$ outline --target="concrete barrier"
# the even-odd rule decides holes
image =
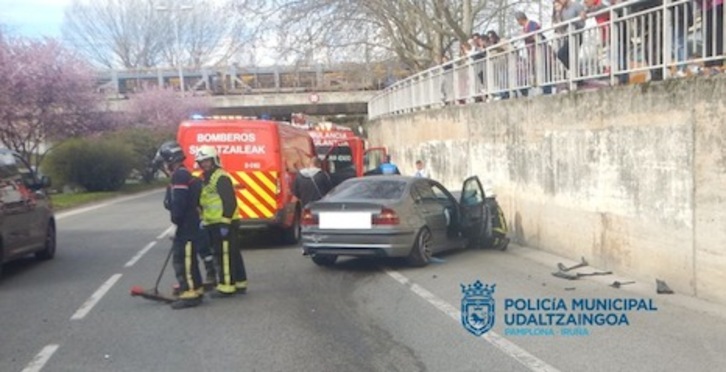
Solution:
[[[583,255],[593,264],[644,280],[663,279],[677,291],[726,304],[726,118],[726,78],[690,78],[665,82],[579,93],[449,107],[376,120],[368,124],[370,143],[390,146],[394,161],[405,172],[413,174],[415,159],[425,160],[432,176],[450,187],[458,188],[465,177],[474,174],[491,181],[510,222],[513,236],[516,242],[576,259]]]

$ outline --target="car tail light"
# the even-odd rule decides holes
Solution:
[[[373,225],[398,225],[400,222],[399,216],[397,214],[394,210],[387,208],[383,208],[380,213],[373,216],[372,221]]]
[[[304,226],[312,226],[317,225],[319,224],[318,217],[311,212],[311,211],[312,210],[305,208],[302,214],[301,224]]]

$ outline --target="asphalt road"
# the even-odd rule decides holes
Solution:
[[[395,260],[342,259],[334,268],[319,268],[301,254],[298,246],[276,247],[256,238],[247,240],[243,251],[250,279],[249,294],[224,299],[207,299],[199,308],[175,311],[164,305],[128,296],[132,285],[152,286],[171,242],[163,236],[170,224],[161,204],[162,193],[157,192],[59,215],[58,256],[50,262],[37,262],[30,258],[6,265],[0,284],[0,371],[477,371],[718,371],[726,365],[726,308],[680,295],[655,295],[654,283],[638,283],[615,289],[606,284],[625,279],[613,275],[568,281],[550,276],[559,261],[569,266],[574,262],[513,245],[508,251],[473,250],[450,253],[426,268],[412,269]],[[570,327],[507,326],[506,316],[539,314],[547,311],[504,309],[508,300],[562,299],[567,305],[579,298],[613,299],[618,298],[652,299],[657,311],[626,312],[629,325]],[[477,281],[495,283],[496,319],[493,329],[480,338],[464,330],[460,322],[461,285]],[[533,332],[553,331],[552,335],[511,335],[512,331]],[[166,274],[161,288],[172,287],[172,272]],[[562,329],[577,328],[578,336],[562,335]],[[588,267],[577,271],[590,272],[598,269]]]

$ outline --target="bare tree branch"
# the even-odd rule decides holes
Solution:
[[[358,61],[376,56],[382,60],[396,59],[409,68],[415,70],[425,69],[437,62],[445,51],[458,42],[465,42],[474,31],[501,22],[503,15],[513,17],[509,13],[513,7],[518,7],[528,1],[487,0],[368,0],[364,1],[350,0],[271,0],[265,9],[269,19],[275,19],[265,31],[277,34],[278,48],[281,56],[286,59],[308,59],[324,50],[334,59],[354,58]]]
[[[244,48],[251,36],[245,17],[235,10],[247,1],[187,0],[183,1],[123,0],[76,0],[66,9],[63,26],[64,38],[88,58],[99,64],[109,68],[147,68],[165,64],[173,66],[181,65],[197,67],[225,63]]]

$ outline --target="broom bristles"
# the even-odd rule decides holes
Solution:
[[[138,286],[131,287],[130,295],[136,297],[136,296],[155,301],[169,303],[173,302],[176,300],[159,293],[155,293],[150,290],[146,291],[142,288]]]

